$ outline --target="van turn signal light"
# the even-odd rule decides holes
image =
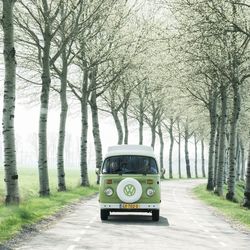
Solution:
[[[106,183],[108,184],[112,184],[112,179],[107,179]]]
[[[153,180],[151,179],[147,179],[147,184],[153,184]]]

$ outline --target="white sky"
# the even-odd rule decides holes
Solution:
[[[31,108],[26,105],[20,104],[19,100],[17,100],[15,122],[17,149],[17,163],[19,167],[36,167],[37,163],[37,153],[38,147],[36,146],[37,142],[38,125],[39,117],[39,105]],[[70,144],[66,141],[66,151],[69,151],[69,154],[65,156],[66,167],[75,168],[79,168],[79,146],[81,126],[80,116],[75,115],[73,116],[69,115],[67,122],[67,134],[70,134],[72,138]],[[49,167],[56,167],[56,154],[59,120],[59,112],[58,108],[53,108],[49,110],[48,123],[48,147]],[[103,153],[105,154],[108,146],[115,145],[117,142],[117,134],[113,119],[109,116],[100,115],[100,119],[101,137],[103,145]],[[95,168],[95,154],[94,145],[92,137],[91,114],[89,114],[89,118],[88,157],[89,168]],[[138,144],[137,124],[135,122],[130,124],[129,144]],[[144,134],[145,140],[145,145],[150,145],[151,134],[149,129],[146,129]],[[177,147],[175,143],[174,154],[174,172],[177,173]],[[165,167],[167,167],[168,143],[167,137],[166,135],[165,146]],[[194,148],[192,142],[190,142],[190,152],[191,164],[193,163],[194,153],[193,155]],[[159,154],[159,143],[157,139],[155,151],[158,156]],[[184,149],[182,149],[183,154],[182,165],[184,172]],[[0,127],[0,138],[2,142],[2,127]],[[2,110],[2,98],[0,98],[0,110]],[[3,162],[3,157],[0,156],[1,166]],[[2,113],[0,113],[0,119],[2,119]]]

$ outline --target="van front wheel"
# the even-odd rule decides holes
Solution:
[[[108,210],[102,209],[101,208],[100,213],[101,220],[108,220],[109,212]]]
[[[160,210],[153,210],[152,213],[152,220],[155,221],[159,221],[159,218]]]

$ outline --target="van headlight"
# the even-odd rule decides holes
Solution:
[[[148,188],[146,192],[149,197],[150,195],[150,197],[154,195],[155,191],[154,189],[150,188]]]
[[[104,193],[108,196],[112,196],[113,195],[113,191],[112,188],[106,188],[104,191]]]

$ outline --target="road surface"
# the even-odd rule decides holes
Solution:
[[[74,211],[58,221],[51,227],[47,230],[34,236],[15,249],[22,250],[30,249],[35,250],[68,250],[101,249],[110,249],[114,250],[121,249],[148,249],[152,250],[157,249],[183,249],[187,250],[196,249],[200,250],[205,249],[250,249],[250,235],[236,230],[222,218],[217,216],[205,205],[192,196],[191,189],[198,184],[204,182],[204,180],[186,180],[182,181],[164,181],[162,184],[162,201],[160,218],[159,222],[152,222],[150,214],[115,214],[110,216],[108,221],[102,222],[99,217],[99,209],[97,197],[91,199],[82,204],[79,204]]]

